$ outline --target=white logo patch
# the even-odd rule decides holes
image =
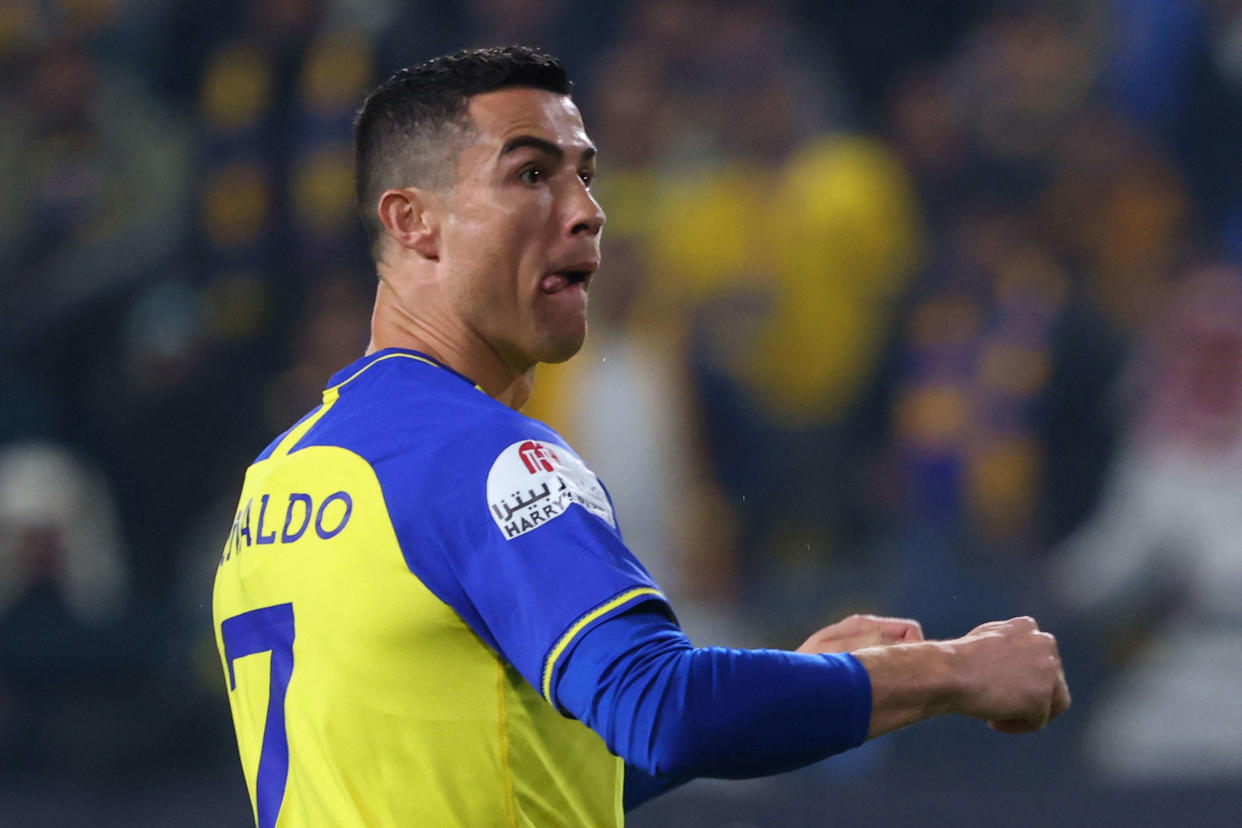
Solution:
[[[611,506],[599,480],[576,456],[561,447],[537,440],[526,440],[513,443],[501,452],[492,465],[487,478],[487,499],[491,516],[507,539],[513,539],[553,519],[566,511],[572,503],[577,503],[615,528],[616,524]]]

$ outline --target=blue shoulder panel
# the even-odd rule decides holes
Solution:
[[[649,574],[623,544],[609,496],[596,478],[557,433],[489,398],[465,378],[418,354],[390,349],[365,358],[334,377],[341,395],[330,412],[310,429],[296,447],[336,444],[361,456],[375,469],[407,566],[437,596],[455,609],[474,631],[550,700],[550,675],[578,637],[604,619],[646,600],[664,601]]]

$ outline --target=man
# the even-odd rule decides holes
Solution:
[[[953,711],[987,720],[1007,733],[1039,729],[1070,704],[1054,641],[1028,618],[988,624],[953,642],[925,642],[913,621],[856,616],[817,632],[797,652],[692,648],[658,588],[623,543],[609,497],[597,478],[552,430],[517,413],[530,394],[535,364],[568,359],[585,341],[587,293],[598,265],[604,214],[590,193],[596,158],[559,61],[514,47],[458,53],[398,73],[368,98],[356,125],[358,191],[380,277],[367,355],[332,378],[321,405],[273,442],[250,467],[216,580],[213,613],[244,770],[258,825],[616,825],[627,806],[693,776],[751,777],[794,768],[931,715]]]

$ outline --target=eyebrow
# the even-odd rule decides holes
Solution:
[[[522,148],[530,148],[551,155],[559,161],[565,159],[566,153],[562,148],[553,142],[531,135],[518,135],[506,141],[498,156],[503,157]],[[587,161],[593,159],[597,153],[597,148],[589,144],[581,153],[581,161]]]

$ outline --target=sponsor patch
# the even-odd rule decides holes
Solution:
[[[577,503],[615,528],[615,518],[609,501],[598,479],[577,456],[559,446],[536,440],[525,440],[511,444],[499,454],[489,471],[486,490],[489,512],[506,539],[512,539],[532,530],[564,513],[573,503]]]

